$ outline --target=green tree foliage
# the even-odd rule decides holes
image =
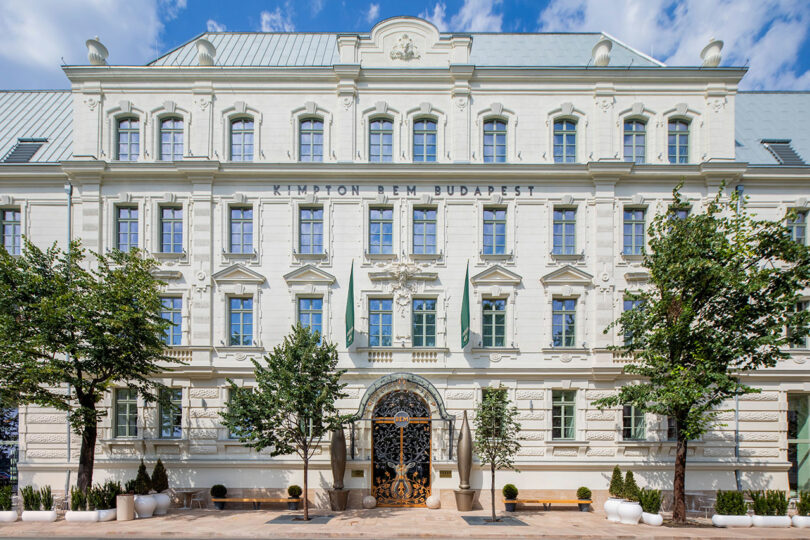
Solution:
[[[253,360],[256,386],[250,390],[240,388],[231,380],[231,400],[227,411],[221,413],[224,424],[248,446],[257,450],[269,449],[272,456],[296,454],[303,460],[304,478],[303,494],[304,518],[308,520],[308,473],[309,461],[327,433],[338,428],[349,419],[349,415],[340,415],[334,401],[347,396],[343,391],[345,384],[339,381],[345,370],[337,370],[338,357],[335,344],[322,341],[320,335],[299,324],[264,360],[265,365]]]
[[[475,452],[482,464],[489,464],[491,473],[491,521],[497,521],[495,510],[495,478],[496,470],[503,469],[517,470],[514,464],[514,458],[521,447],[519,434],[521,427],[517,420],[518,412],[516,407],[511,405],[506,388],[500,387],[496,389],[486,389],[483,393],[483,397],[475,412],[474,427],[475,431],[474,446]]]
[[[613,470],[609,487],[609,493],[612,497],[617,498],[623,497],[624,485],[620,469],[618,465],[616,465]]]
[[[179,361],[164,355],[163,337],[169,323],[161,317],[160,282],[152,274],[158,263],[137,251],[87,255],[78,242],[73,243],[69,255],[54,247],[44,251],[26,241],[22,255],[15,258],[0,248],[0,357],[0,403],[32,403],[56,408],[69,413],[73,429],[82,437],[77,486],[84,491],[91,486],[98,420],[104,412],[96,407],[114,385],[126,385],[137,390],[146,402],[155,400],[161,386],[152,379],[154,375],[168,371],[170,363]],[[71,385],[71,394],[66,394],[66,385]]]
[[[742,492],[734,490],[732,491],[726,491],[718,490],[716,494],[715,513],[721,515],[746,515],[748,509]]]
[[[13,505],[12,494],[13,494],[11,485],[5,485],[0,488],[0,511],[10,511]]]
[[[152,489],[159,493],[165,492],[169,488],[168,475],[160,457],[158,460],[153,470],[151,478]]]
[[[651,514],[656,514],[659,512],[661,504],[661,491],[656,489],[642,488],[639,492],[639,502],[644,512]]]
[[[622,493],[624,498],[630,501],[639,502],[639,488],[634,478],[634,473],[631,471],[627,471],[623,484],[623,489]]]
[[[686,520],[685,477],[688,441],[697,439],[713,425],[723,403],[734,396],[758,391],[742,383],[739,375],[753,370],[775,366],[778,361],[788,357],[787,346],[807,336],[810,312],[793,312],[801,290],[810,284],[810,249],[793,241],[784,223],[757,219],[748,214],[736,192],[727,200],[722,191],[701,210],[696,209],[686,218],[676,218],[676,209],[684,206],[678,187],[673,193],[675,202],[668,211],[655,217],[648,230],[650,250],[644,254],[644,265],[649,273],[649,286],[630,297],[641,302],[642,307],[624,312],[606,331],[615,326],[633,338],[620,349],[633,355],[634,361],[625,367],[625,372],[638,378],[623,386],[617,396],[596,400],[596,406],[634,405],[646,411],[675,419],[677,446],[675,463],[673,520],[681,523]]]

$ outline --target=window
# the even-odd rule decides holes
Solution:
[[[678,207],[673,210],[673,215],[674,219],[684,220],[688,217],[690,212],[690,208],[686,207]]]
[[[374,162],[392,162],[393,149],[393,124],[391,120],[382,118],[372,119],[369,128],[369,161]]]
[[[484,299],[482,302],[482,335],[484,347],[505,347],[506,326],[505,321],[506,299]]]
[[[506,209],[485,209],[483,213],[483,255],[502,255],[506,253]]]
[[[554,123],[553,141],[554,145],[554,163],[572,163],[576,162],[576,123],[571,120],[559,120]]]
[[[645,209],[624,209],[623,242],[623,253],[626,255],[642,255],[645,244]]]
[[[552,341],[553,347],[575,347],[576,327],[576,299],[552,299]]]
[[[413,302],[413,346],[418,347],[434,347],[436,344],[435,338],[436,330],[436,299],[415,299]]]
[[[115,391],[114,396],[114,403],[115,437],[133,437],[137,436],[137,393],[135,389],[129,388],[120,388]]]
[[[557,440],[573,440],[575,437],[575,405],[576,391],[553,390],[552,395],[552,439]]]
[[[436,254],[436,247],[437,209],[413,209],[413,249],[415,254]]]
[[[323,332],[322,323],[322,312],[323,302],[322,298],[298,298],[298,319],[302,326],[307,327],[314,333],[316,332],[321,336]]]
[[[677,441],[678,436],[678,432],[677,425],[675,418],[671,416],[667,416],[667,426],[666,441]]]
[[[683,164],[688,163],[689,124],[685,121],[681,120],[670,120],[668,130],[668,150],[669,162],[672,164]]]
[[[183,212],[181,207],[161,207],[161,220],[160,224],[161,238],[161,251],[164,253],[181,253],[183,250]]]
[[[179,118],[168,118],[161,121],[160,138],[161,142],[160,153],[161,160],[166,161],[177,161],[182,160],[183,152],[183,120]]]
[[[501,120],[490,120],[484,123],[483,138],[484,142],[483,147],[483,159],[485,163],[502,163],[506,161],[506,140],[507,130],[506,123]]]
[[[371,208],[369,211],[369,254],[393,254],[393,209],[389,208]]]
[[[623,408],[623,429],[622,436],[624,441],[636,441],[645,440],[646,436],[645,412],[638,407],[626,404]]]
[[[118,121],[117,140],[118,153],[116,158],[121,161],[137,161],[139,157],[139,120],[134,118],[126,118]]]
[[[299,135],[300,139],[299,152],[299,160],[302,162],[323,162],[323,121],[316,118],[307,119],[301,120]]]
[[[159,437],[165,439],[178,439],[182,437],[182,388],[167,388],[161,390],[161,402],[159,405]]]
[[[436,157],[437,125],[434,120],[424,119],[414,121],[413,136],[413,162],[436,162]]]
[[[790,342],[790,348],[799,348],[804,349],[808,348],[808,335],[801,338],[795,338],[799,341]],[[808,310],[810,306],[810,302],[806,301],[796,302],[793,313],[798,314]],[[787,327],[787,333],[788,339],[792,339],[798,332],[801,327]]]
[[[229,343],[233,346],[248,346],[252,345],[253,339],[253,298],[233,297],[229,299],[230,305],[229,321],[230,329],[230,338]]]
[[[804,245],[807,243],[807,220],[808,212],[797,212],[793,211],[788,217],[787,222],[787,226],[790,231],[791,238],[799,244]]]
[[[2,244],[8,253],[12,255],[19,255],[21,252],[21,213],[19,209],[0,209],[0,232],[2,232]]]
[[[623,310],[626,312],[637,308],[642,305],[642,300],[624,299],[623,304]],[[624,330],[624,341],[625,345],[630,345],[632,342],[632,333],[628,330]]]
[[[629,120],[624,122],[624,161],[639,164],[645,163],[646,138],[646,127],[645,123],[639,120]]]
[[[555,208],[553,216],[553,248],[552,253],[559,255],[571,255],[575,254],[576,242],[576,209],[559,209]]]
[[[165,297],[161,299],[162,307],[161,316],[172,324],[165,332],[164,341],[167,345],[180,345],[182,340],[182,298],[176,297]]]
[[[230,207],[230,229],[231,235],[230,248],[230,252],[240,254],[253,253],[253,210],[249,207]]]
[[[230,151],[231,161],[252,161],[254,152],[254,121],[250,118],[238,118],[231,121],[231,140]]]
[[[127,252],[138,247],[138,211],[137,207],[129,207],[123,206],[115,208],[117,212],[116,227],[117,243],[116,247],[121,251]]]
[[[392,299],[369,299],[369,347],[390,347],[392,344]]]
[[[299,252],[302,254],[323,254],[323,208],[301,208],[299,211]]]

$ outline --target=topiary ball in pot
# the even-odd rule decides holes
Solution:
[[[289,499],[299,499],[303,491],[301,487],[297,485],[292,485],[288,487],[287,491]],[[298,510],[299,501],[288,501],[288,510]]]
[[[576,492],[578,500],[591,500],[592,493],[590,489],[582,485]],[[590,503],[577,503],[580,511],[584,512],[588,512],[592,509]]]
[[[506,484],[502,489],[502,493],[504,497],[505,501],[504,502],[506,511],[512,512],[516,511],[516,502],[514,502],[517,497],[519,492],[515,485],[511,484]]]

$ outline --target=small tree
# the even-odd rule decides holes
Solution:
[[[622,498],[624,491],[624,484],[619,466],[617,464],[613,470],[609,486],[609,494],[616,498]]]
[[[338,428],[349,419],[349,415],[340,415],[334,401],[346,396],[340,379],[345,370],[336,370],[338,358],[335,344],[321,341],[321,336],[299,323],[265,359],[265,366],[253,360],[256,386],[249,392],[229,380],[232,392],[229,409],[221,414],[224,424],[248,446],[258,450],[269,448],[271,456],[298,454],[303,461],[304,484],[303,488],[304,519],[308,521],[308,473],[309,461],[327,433]]]
[[[152,487],[152,482],[146,469],[143,459],[141,459],[135,480],[135,493],[139,495],[148,495]]]
[[[496,470],[503,469],[517,470],[512,461],[521,447],[519,434],[521,427],[516,420],[518,413],[517,408],[511,405],[505,388],[500,387],[496,389],[485,389],[483,397],[476,410],[474,423],[475,433],[474,445],[475,451],[482,464],[489,464],[491,472],[491,502],[492,522],[497,521],[495,510],[495,478]]]
[[[169,488],[168,477],[165,467],[159,457],[158,460],[153,470],[151,481],[152,489],[159,493],[165,492]]]

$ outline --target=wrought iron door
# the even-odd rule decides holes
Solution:
[[[419,396],[412,392],[397,389],[383,396],[375,408],[372,421],[373,455],[372,490],[379,506],[423,506],[430,493],[431,438],[430,413],[428,406]]]

